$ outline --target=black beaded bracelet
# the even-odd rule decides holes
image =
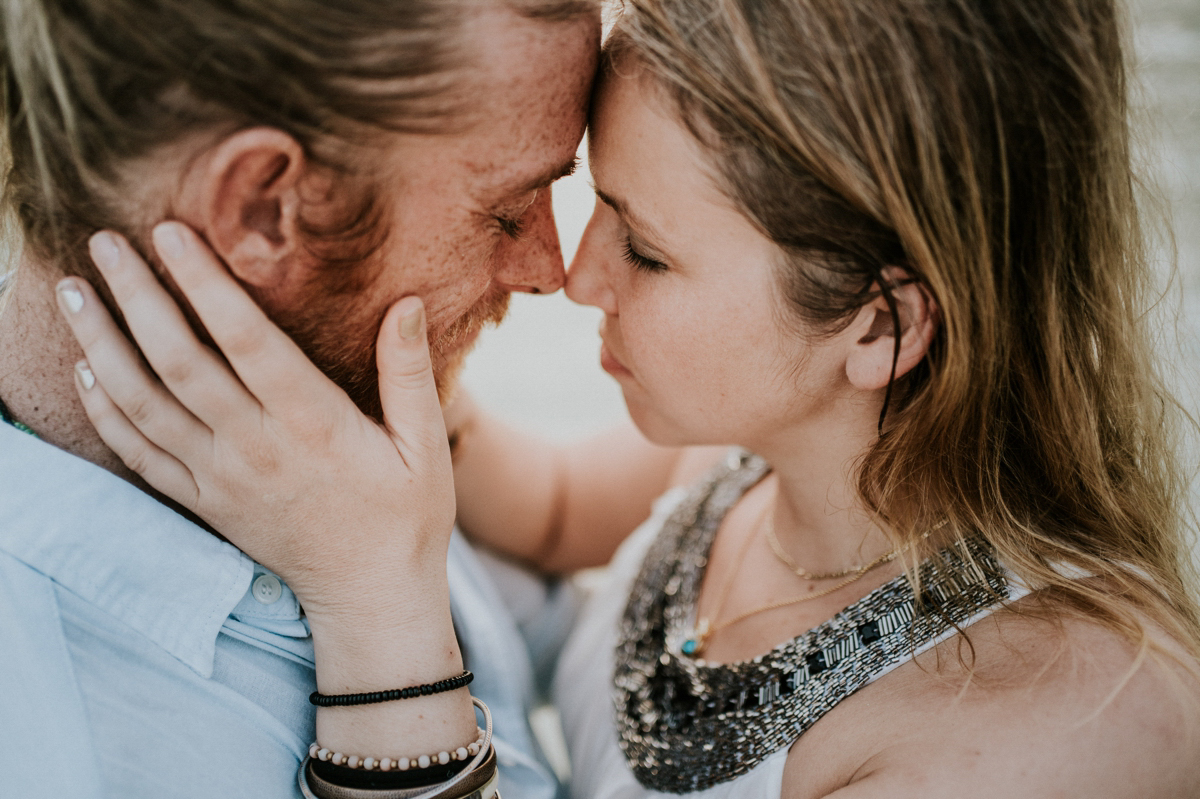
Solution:
[[[432,695],[455,690],[465,687],[473,681],[475,675],[467,669],[460,675],[433,683],[383,691],[337,695],[325,695],[315,691],[310,694],[309,700],[311,704],[321,707],[363,705]]]

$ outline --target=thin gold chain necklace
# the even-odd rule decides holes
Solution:
[[[813,573],[806,570],[787,554],[777,539],[772,514],[766,516],[765,535],[768,543],[776,558],[802,579],[817,581],[842,578],[851,575],[861,576],[884,564],[892,561],[897,557],[912,548],[916,543],[927,538],[946,524],[948,520],[943,520],[925,532],[918,538],[899,548],[894,549],[866,564],[845,569],[837,572],[823,573]]]
[[[775,602],[749,610],[731,619],[715,624],[707,617],[700,617],[681,647],[681,653],[690,656],[698,656],[702,654],[712,636],[718,632],[755,615],[777,609],[825,597],[861,579],[869,572],[883,563],[890,562],[945,525],[948,520],[943,520],[903,547],[895,549],[863,566],[848,570],[839,576],[850,575],[833,586],[818,592],[800,597]],[[757,530],[765,524],[769,524],[768,530],[774,531],[770,522],[771,512],[774,508],[774,502],[768,502],[767,507],[756,522],[754,529],[748,536],[739,553],[735,567],[725,584],[712,617],[719,618]]]

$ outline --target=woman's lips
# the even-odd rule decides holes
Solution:
[[[602,344],[600,355],[600,364],[602,369],[614,377],[632,377],[632,372],[616,359],[608,348],[606,344]]]

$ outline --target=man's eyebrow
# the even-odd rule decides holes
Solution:
[[[515,190],[513,194],[523,194],[546,188],[558,180],[571,175],[576,171],[579,165],[579,160],[578,156],[573,156],[568,160],[555,165],[527,181]]]

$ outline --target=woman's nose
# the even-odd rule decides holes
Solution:
[[[575,303],[596,306],[609,315],[617,315],[616,297],[611,285],[606,264],[606,256],[611,257],[604,245],[606,240],[604,215],[612,212],[599,200],[585,230],[567,275],[565,293]]]

